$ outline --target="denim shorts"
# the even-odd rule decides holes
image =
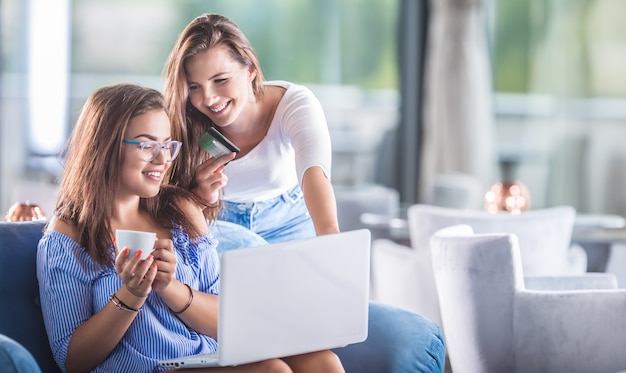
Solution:
[[[223,207],[218,216],[219,220],[227,221],[241,225],[260,235],[270,243],[315,237],[315,231],[313,223],[305,203],[301,187],[297,185],[289,191],[278,196],[264,201],[239,203],[224,201]]]

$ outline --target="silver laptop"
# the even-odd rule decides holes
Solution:
[[[159,365],[171,368],[183,368],[237,365],[339,347],[364,341],[368,333],[369,270],[370,264],[370,231],[361,229],[307,239],[240,249],[224,252],[221,257],[221,285],[219,301],[218,338],[218,350],[216,354],[191,356],[159,361]]]

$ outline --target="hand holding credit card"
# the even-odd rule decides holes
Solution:
[[[229,153],[234,152],[238,153],[241,150],[234,144],[225,137],[218,131],[212,127],[199,139],[198,144],[214,158],[218,158]]]

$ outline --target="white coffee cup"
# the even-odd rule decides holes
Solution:
[[[148,256],[148,255],[154,251],[154,246],[156,239],[156,233],[152,232],[129,230],[118,230],[116,232],[116,245],[118,253],[126,247],[130,250],[129,256],[133,256],[137,250],[141,249],[142,252],[140,260],[145,260]]]

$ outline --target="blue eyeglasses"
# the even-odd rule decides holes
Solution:
[[[157,158],[162,151],[164,153],[166,162],[171,162],[176,158],[183,143],[179,141],[169,141],[162,143],[155,141],[148,141],[140,142],[135,140],[125,139],[122,141],[128,144],[139,145],[140,149],[140,156],[143,161],[150,162]]]

